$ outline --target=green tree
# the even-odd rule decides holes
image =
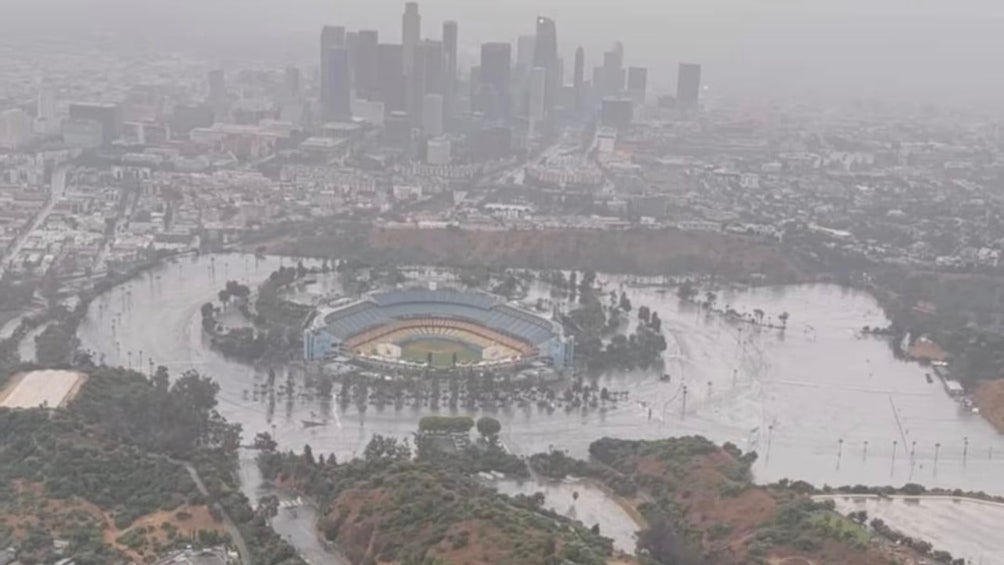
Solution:
[[[496,419],[491,417],[485,416],[478,419],[477,424],[477,429],[484,439],[494,446],[497,443],[499,434],[501,430],[501,423]]]

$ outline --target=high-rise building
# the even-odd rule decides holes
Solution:
[[[227,114],[228,107],[227,93],[224,70],[216,69],[209,72],[208,76],[209,92],[208,102],[213,109],[217,121],[219,121]]]
[[[338,46],[344,46],[346,42],[346,29],[342,26],[333,26],[327,25],[322,27],[321,45],[322,55],[327,48]]]
[[[611,50],[604,53],[603,76],[603,83],[601,86],[601,93],[605,96],[612,96],[617,95],[624,89],[625,73],[623,67],[623,47],[620,42],[616,42]]]
[[[301,76],[300,69],[293,66],[288,66],[284,72],[284,91],[283,93],[286,98],[292,100],[299,99],[301,95]]]
[[[472,156],[477,160],[486,160],[499,159],[507,157],[512,153],[512,131],[509,127],[499,126],[492,126],[476,131],[473,136],[473,147]]]
[[[546,114],[546,105],[547,71],[544,67],[535,67],[530,71],[529,86],[529,104],[528,113],[531,123],[534,124],[541,122],[544,118]]]
[[[444,101],[445,107],[444,111],[448,121],[455,111],[455,103],[457,84],[458,44],[458,26],[456,21],[444,21],[442,33],[442,42],[445,61],[445,82]]]
[[[36,106],[35,132],[42,134],[55,134],[59,132],[59,125],[56,114],[56,103],[55,96],[52,89],[47,85],[43,84],[39,89]]]
[[[627,88],[628,94],[636,106],[644,104],[646,96],[647,86],[647,69],[642,67],[629,67],[627,74]]]
[[[415,46],[414,53],[414,59],[411,76],[407,76],[408,88],[409,112],[414,127],[422,127],[422,114],[424,95],[430,93],[443,94],[445,87],[445,68],[443,54],[442,43],[438,41],[426,40]]]
[[[481,52],[479,82],[475,104],[475,109],[481,111],[490,119],[507,119],[510,113],[511,105],[510,99],[511,59],[511,45],[507,43],[486,43],[481,46]]]
[[[405,11],[402,17],[402,38],[404,67],[403,71],[405,76],[410,76],[414,63],[414,51],[420,41],[421,33],[421,20],[417,2],[407,2],[405,5]]]
[[[187,137],[191,129],[211,127],[213,120],[212,109],[206,104],[201,105],[176,105],[173,107],[172,118],[170,124],[172,136]]]
[[[423,96],[422,119],[422,130],[425,135],[433,137],[442,135],[444,131],[444,99],[443,95],[436,93],[428,93]]]
[[[351,68],[348,48],[344,46],[336,46],[329,49],[325,57],[326,69],[324,76],[327,82],[321,84],[322,102],[322,116],[324,120],[351,120]]]
[[[374,30],[362,30],[357,33],[352,51],[354,75],[353,82],[357,97],[369,100],[376,100],[378,96],[379,54],[378,32]]]
[[[620,97],[609,97],[602,100],[601,111],[601,125],[621,129],[627,128],[631,124],[633,117],[633,103],[631,99]]]
[[[405,95],[406,89],[403,71],[403,47],[399,44],[379,44],[378,49],[378,78],[379,100],[383,102],[387,112],[402,111],[406,110],[406,102]]]
[[[333,104],[332,98],[333,94],[329,89],[334,82],[330,74],[333,64],[330,59],[333,48],[345,46],[345,28],[340,26],[323,26],[320,41],[320,103],[323,118],[327,119],[324,115]]]
[[[546,17],[537,17],[536,34],[534,45],[533,67],[543,68],[545,73],[544,98],[544,108],[545,114],[549,113],[553,107],[557,92],[561,79],[558,75],[557,39],[555,22],[551,19]]]
[[[647,69],[642,67],[631,67],[628,69],[627,88],[630,91],[641,91],[643,92],[647,90]]]
[[[102,145],[110,145],[118,137],[122,122],[121,107],[115,104],[72,103],[69,107],[69,117],[73,120],[89,120],[98,123],[102,129]]]
[[[32,139],[33,126],[31,117],[26,112],[19,108],[15,108],[0,112],[0,148],[9,149],[17,149]]]
[[[519,35],[517,42],[516,65],[523,68],[528,69],[532,68],[534,61],[535,41],[536,39],[534,35]]]
[[[699,103],[699,99],[701,84],[701,66],[698,64],[684,63],[680,63],[678,69],[677,94],[677,107],[686,111],[697,110]]]
[[[573,84],[575,95],[575,106],[577,111],[582,111],[585,105],[585,94],[584,67],[585,63],[584,58],[584,50],[581,46],[576,49],[575,56],[574,67]]]

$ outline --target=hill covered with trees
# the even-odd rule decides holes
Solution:
[[[218,387],[211,380],[191,371],[173,380],[162,367],[152,379],[125,369],[98,368],[91,371],[78,397],[64,410],[0,410],[0,547],[15,547],[22,563],[48,563],[67,556],[80,565],[147,561],[177,546],[234,544],[256,563],[299,563],[291,549],[271,531],[236,488],[235,467],[240,427],[227,423],[215,410]],[[229,526],[226,517],[233,517],[234,526]]]

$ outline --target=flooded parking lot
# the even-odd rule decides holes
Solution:
[[[884,340],[856,336],[861,326],[882,326],[888,323],[873,297],[831,285],[807,285],[718,292],[718,304],[749,312],[758,307],[774,320],[783,312],[791,314],[786,331],[738,325],[679,301],[675,295],[652,288],[633,288],[626,278],[607,278],[608,289],[625,290],[636,308],[645,304],[660,314],[669,344],[664,363],[672,381],[660,380],[661,370],[618,372],[600,377],[601,386],[630,390],[631,400],[605,410],[559,410],[549,414],[534,408],[509,408],[493,414],[503,422],[503,439],[515,452],[526,455],[554,447],[585,457],[589,443],[603,436],[644,439],[699,433],[719,442],[728,441],[761,454],[753,470],[760,482],[789,477],[821,484],[900,484],[911,481],[927,485],[1004,493],[999,477],[1004,470],[1004,441],[983,419],[963,411],[938,384],[927,383],[921,366],[895,359]],[[280,401],[271,415],[263,403],[248,399],[244,392],[265,379],[265,371],[228,360],[208,348],[200,333],[199,306],[212,299],[228,279],[255,286],[284,261],[278,257],[259,258],[243,255],[219,255],[179,259],[97,298],[78,332],[83,345],[109,362],[149,370],[151,364],[168,366],[174,373],[192,368],[215,378],[221,386],[220,410],[227,418],[242,425],[247,438],[260,431],[271,431],[283,447],[299,449],[308,442],[316,452],[335,452],[341,459],[359,453],[374,433],[409,436],[427,409],[406,406],[402,410],[330,406],[328,413],[318,402]],[[328,425],[304,428],[306,419],[328,421]]]
[[[518,494],[529,495],[539,492],[545,495],[544,507],[569,518],[580,521],[587,527],[598,525],[601,534],[613,540],[615,550],[630,554],[635,553],[636,531],[643,527],[633,517],[599,486],[587,480],[571,479],[561,481],[529,479],[524,481],[508,480],[495,480],[488,482],[502,493],[514,496]]]
[[[968,563],[989,565],[1004,563],[1004,538],[1000,534],[1004,526],[1004,504],[968,499],[935,496],[881,498],[874,496],[840,496],[823,497],[834,500],[838,511],[844,514],[864,510],[871,519],[878,518],[894,529],[906,535],[932,542],[936,549],[947,551],[957,558],[964,558]]]

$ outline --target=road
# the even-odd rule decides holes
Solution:
[[[224,525],[237,548],[242,564],[247,565],[253,565],[249,551],[242,533],[227,513],[226,510],[217,504],[222,516]],[[213,499],[203,482],[196,469],[191,463],[170,458],[165,458],[170,461],[183,466],[189,474],[200,492],[208,500]]]
[[[21,234],[7,252],[3,254],[2,260],[0,260],[0,276],[5,274],[8,264],[17,257],[30,235],[43,224],[57,202],[62,199],[65,193],[67,175],[69,170],[68,165],[61,165],[52,174],[49,197],[46,204],[35,217],[28,229]]]
[[[319,538],[319,533],[316,526],[317,522],[317,511],[313,504],[309,502],[298,506],[280,508],[279,514],[271,520],[271,525],[274,531],[288,541],[297,551],[301,558],[311,565],[351,565],[350,561],[335,548],[329,547]],[[280,495],[281,501],[289,499]]]

